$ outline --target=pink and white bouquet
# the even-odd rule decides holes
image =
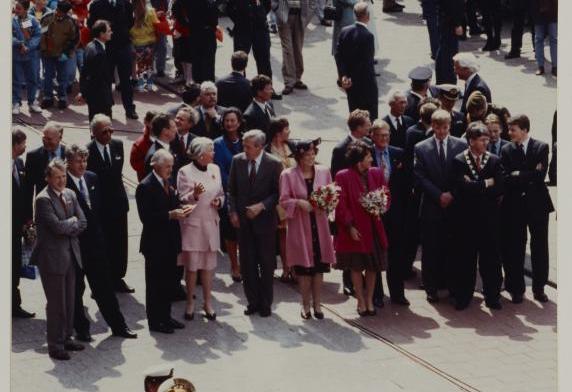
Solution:
[[[314,209],[319,209],[324,211],[328,214],[328,218],[333,221],[333,214],[339,202],[339,196],[341,188],[334,182],[327,185],[321,186],[312,192],[309,197],[309,202]]]
[[[25,245],[33,247],[37,238],[36,227],[35,222],[34,224],[33,222],[26,225],[23,230],[23,237]]]
[[[386,186],[382,186],[382,187],[364,194],[360,198],[360,203],[367,213],[375,217],[379,218],[388,211],[390,198],[389,190]]]

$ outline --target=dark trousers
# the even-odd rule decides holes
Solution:
[[[111,282],[114,285],[118,284],[120,280],[124,278],[127,270],[128,252],[127,211],[123,214],[114,214],[102,222],[102,227],[109,260]]]
[[[76,272],[75,306],[74,319],[74,328],[77,333],[88,334],[90,326],[84,307],[83,301],[83,297],[85,289],[85,278],[87,278],[92,294],[104,319],[113,331],[122,329],[126,327],[125,321],[120,309],[114,289],[109,277],[107,265],[102,258],[95,258],[86,254],[82,254],[82,260],[84,267],[84,271],[78,268]]]
[[[458,53],[459,44],[458,43],[458,39],[453,30],[453,28],[447,25],[440,28],[439,37],[439,48],[438,48],[435,62],[436,80],[437,84],[443,84],[445,83],[456,84],[457,80],[453,66],[453,56]]]
[[[249,54],[251,49],[252,49],[257,68],[257,73],[265,75],[272,78],[272,72],[270,60],[270,35],[267,26],[252,29],[249,27],[241,28],[234,27],[234,52],[241,50]]]
[[[241,219],[241,225],[238,231],[240,254],[239,252],[241,273],[243,280],[243,286],[249,307],[262,310],[270,310],[273,302],[273,277],[276,266],[276,257],[275,253],[276,245],[276,237],[269,227],[267,232],[262,232],[253,230],[252,223]]]
[[[465,11],[465,28],[467,24],[471,30],[474,30],[478,28],[477,13],[477,4],[476,0],[466,0]]]
[[[526,208],[524,204],[522,209],[515,210],[512,214],[503,216],[503,233],[505,237],[503,240],[504,247],[503,252],[503,266],[505,274],[505,289],[512,294],[523,294],[525,291],[524,266],[527,238],[527,228],[530,232],[531,239],[530,243],[532,271],[532,286],[533,292],[542,292],[548,280],[549,266],[548,231],[548,223],[549,215],[535,216],[526,213]]]
[[[438,14],[437,4],[436,0],[422,0],[422,8],[423,16],[426,21],[428,31],[431,53],[431,57],[434,59],[436,55],[439,45]]]
[[[199,44],[200,42],[200,48],[196,48],[196,53],[193,57],[192,66],[192,74],[194,82],[199,84],[205,81],[215,81],[215,60],[217,44],[215,35],[213,31],[209,29],[202,33],[198,33],[192,36],[191,39],[196,39]]]
[[[112,106],[106,104],[102,104],[96,100],[91,100],[87,102],[88,110],[88,115],[89,121],[90,123],[93,118],[95,114],[97,114],[101,113],[106,115],[111,118],[112,118]]]
[[[454,254],[453,228],[449,220],[445,217],[441,219],[421,220],[421,241],[423,249],[422,258],[422,280],[426,293],[435,293],[438,289],[445,288],[452,289],[451,275],[452,257]]]
[[[522,38],[524,30],[526,18],[528,13],[529,0],[511,0],[511,12],[513,16],[513,24],[511,32],[511,51],[520,53],[522,46]],[[529,22],[529,27],[531,28],[532,36],[532,41],[534,44],[534,29]]]
[[[349,109],[350,112],[356,109],[368,110],[372,122],[378,117],[378,91],[376,78],[375,78],[369,82],[371,83],[361,83],[352,85],[352,87],[347,90],[346,89]]]
[[[455,296],[458,302],[468,302],[472,299],[476,281],[476,277],[477,261],[480,274],[483,284],[483,291],[486,300],[496,300],[499,298],[502,281],[502,275],[500,257],[498,221],[495,226],[484,224],[478,224],[478,220],[469,220],[468,222],[464,222],[465,228],[467,224],[477,224],[469,230],[463,230],[459,227],[457,240],[460,245],[458,253],[454,263],[455,269]]]
[[[481,0],[482,7],[483,19],[486,35],[487,33],[487,43],[495,45],[500,45],[501,39],[502,18],[501,11],[501,7],[500,0]]]
[[[419,193],[417,192],[409,196],[410,198],[407,203],[405,211],[405,237],[403,241],[404,253],[404,273],[407,274],[407,272],[412,270],[414,262],[416,258],[420,242],[420,224],[419,219],[420,197]]]
[[[13,311],[21,307],[21,297],[19,287],[21,267],[22,265],[22,238],[21,234],[17,231],[13,229],[12,234],[12,309]]]
[[[174,295],[173,290],[176,283],[176,270],[177,254],[171,253],[167,250],[163,253],[152,253],[144,254],[145,260],[146,304],[146,312],[149,326],[154,327],[167,322],[171,319],[171,305]]]
[[[133,88],[131,84],[132,66],[132,48],[130,44],[128,46],[120,48],[115,48],[109,52],[113,69],[117,69],[119,80],[121,87],[121,97],[123,106],[126,112],[135,111],[135,106],[133,102]]]

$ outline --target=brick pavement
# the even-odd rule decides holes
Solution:
[[[340,295],[340,273],[327,274],[324,290],[327,320],[304,322],[299,317],[298,295],[291,286],[275,283],[276,305],[274,316],[267,320],[243,317],[244,298],[240,286],[230,284],[226,259],[220,260],[214,291],[219,318],[216,323],[197,321],[190,323],[185,331],[172,336],[150,335],[145,323],[143,265],[141,256],[137,252],[140,228],[130,189],[131,204],[128,282],[138,289],[134,296],[120,295],[121,305],[129,324],[141,335],[137,341],[122,341],[110,337],[95,304],[87,294],[85,300],[92,318],[95,341],[86,352],[77,354],[70,363],[54,363],[46,356],[44,298],[39,281],[22,281],[25,308],[38,312],[38,319],[13,322],[12,373],[12,390],[51,391],[71,390],[92,391],[136,390],[142,387],[141,370],[168,360],[180,376],[191,378],[199,390],[285,391],[295,389],[345,390],[422,391],[475,390],[488,391],[556,391],[556,290],[547,289],[551,302],[543,306],[528,298],[518,307],[503,300],[504,310],[492,313],[483,306],[480,294],[470,310],[458,313],[444,302],[435,306],[427,304],[417,282],[408,282],[406,294],[413,304],[408,310],[387,305],[375,318],[360,320],[355,317],[355,302]],[[287,97],[276,105],[277,112],[288,116],[294,137],[322,137],[324,141],[318,158],[328,164],[333,144],[345,135],[346,100],[335,84],[335,70],[330,53],[331,30],[310,24],[304,52],[306,61],[305,80],[311,90]],[[534,136],[549,142],[550,123],[556,100],[554,78],[535,77],[530,39],[527,33],[523,52],[526,58],[505,65],[501,53],[478,55],[482,63],[481,73],[493,88],[493,99],[508,106],[514,111],[531,114]],[[419,22],[417,1],[406,0],[406,14],[394,16],[380,14],[381,2],[375,4],[381,48],[379,66],[380,95],[393,87],[406,88],[408,71],[415,65],[429,63],[426,30]],[[88,139],[86,107],[71,106],[70,110],[23,118],[34,123],[53,118],[67,125],[64,140],[68,143],[85,143]],[[150,109],[165,109],[177,100],[173,94],[161,90],[156,94],[137,94],[139,115]],[[217,55],[217,76],[228,72],[232,41],[227,36]],[[116,128],[134,131],[142,129],[141,122],[125,121],[122,107],[114,107]],[[279,40],[272,36],[272,61],[277,88],[281,87]],[[551,221],[552,280],[556,275],[555,248],[556,234],[553,214]],[[137,134],[116,133],[125,142],[126,154]],[[480,47],[484,40],[472,39],[461,46],[473,49]],[[39,136],[29,133],[29,149],[39,144]],[[123,172],[127,178],[136,178],[128,164]],[[174,306],[174,316],[182,314],[183,304],[179,303]],[[385,100],[380,97],[380,114],[385,114]],[[365,333],[345,320],[374,332]],[[504,48],[509,43],[505,30]],[[253,60],[248,68],[253,76]]]

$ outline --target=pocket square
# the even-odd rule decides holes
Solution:
[[[120,160],[123,158],[120,156],[115,156],[115,160]]]

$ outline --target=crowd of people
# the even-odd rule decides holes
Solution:
[[[329,169],[316,160],[321,139],[291,139],[288,118],[277,115],[271,100],[280,98],[273,87],[266,42],[268,2],[229,2],[236,50],[231,57],[232,74],[213,80],[218,15],[210,2],[152,1],[153,10],[142,1],[94,0],[83,17],[92,39],[85,44],[80,80],[81,98],[88,103],[91,140],[87,145],[63,145],[63,126],[49,121],[43,128],[42,146],[26,154],[25,165],[21,158],[26,149],[26,135],[20,127],[12,130],[13,188],[13,317],[35,317],[22,308],[18,286],[23,236],[36,238],[30,262],[38,266],[47,302],[48,355],[56,360],[70,360],[69,351],[79,351],[92,340],[83,302],[86,278],[99,309],[115,337],[138,338],[126,324],[115,293],[134,293],[125,280],[128,262],[127,231],[128,197],[123,183],[124,145],[114,134],[111,116],[113,67],[117,68],[122,100],[128,118],[136,118],[132,85],[154,90],[150,69],[161,72],[163,36],[150,37],[169,17],[174,19],[173,38],[182,75],[188,83],[181,102],[162,112],[147,111],[142,134],[133,144],[128,158],[139,180],[135,197],[142,228],[139,251],[145,258],[145,308],[150,331],[170,334],[186,325],[172,316],[171,306],[174,301],[186,301],[183,319],[194,321],[197,284],[201,286],[203,317],[212,322],[217,318],[211,295],[219,248],[228,254],[232,282],[242,283],[247,304],[243,314],[268,317],[272,315],[274,274],[279,256],[282,266],[281,281],[299,284],[302,319],[324,319],[321,303],[322,276],[333,268],[343,271],[343,294],[354,296],[359,317],[376,316],[376,308],[384,306],[384,270],[391,304],[409,306],[403,283],[417,274],[412,264],[421,251],[421,281],[429,303],[438,302],[444,289],[459,312],[470,306],[475,288],[477,265],[481,276],[486,307],[500,310],[502,284],[515,305],[524,301],[524,263],[528,232],[531,238],[532,288],[536,301],[548,302],[544,289],[548,279],[548,216],[554,210],[545,181],[546,173],[555,167],[555,150],[549,165],[549,145],[531,137],[531,122],[525,114],[512,115],[507,108],[493,102],[493,93],[479,73],[478,59],[470,53],[450,53],[447,65],[454,77],[432,86],[433,71],[424,65],[410,70],[411,88],[407,91],[395,89],[387,93],[387,115],[379,119],[374,65],[376,38],[369,30],[371,6],[367,1],[350,5],[356,22],[341,29],[334,48],[340,86],[348,93],[348,134],[333,150]],[[302,82],[303,31],[314,11],[306,1],[272,1],[283,50],[284,96],[308,87]],[[53,55],[43,61],[45,84],[53,90],[53,77],[57,77],[58,105],[64,109],[70,76],[68,64],[78,43],[46,44]],[[89,2],[60,0],[46,29],[51,40],[77,32],[77,22],[66,13]],[[16,0],[14,22],[26,41],[38,24],[34,16],[28,16],[29,0]],[[315,193],[334,184],[339,200],[333,212],[310,202]],[[381,215],[364,206],[363,195],[382,190],[389,197]],[[252,47],[259,74],[248,81],[244,74]],[[440,41],[435,71],[439,82],[439,56],[447,44]],[[388,12],[400,7],[397,2],[384,4]],[[31,67],[38,58],[30,56],[24,62]],[[457,77],[465,82],[464,92],[456,85]],[[45,90],[43,103],[53,100]]]

